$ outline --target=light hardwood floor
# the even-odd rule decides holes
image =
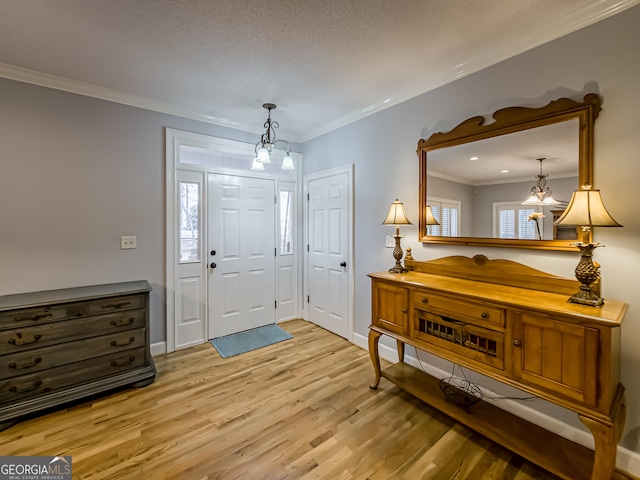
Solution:
[[[449,480],[474,479],[553,480],[557,477],[546,472],[458,424],[383,379],[377,392],[367,388],[374,375],[367,352],[309,323],[299,320],[281,324],[295,338],[272,346],[223,360],[209,343],[156,358],[157,380],[146,388],[125,390],[24,421],[0,433],[0,455],[72,455],[74,479],[196,480],[207,479],[368,479]]]

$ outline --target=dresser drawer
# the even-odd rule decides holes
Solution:
[[[0,355],[9,354],[69,341],[92,336],[97,336],[109,333],[144,327],[146,310],[130,310],[111,314],[73,319],[63,322],[56,322],[23,327],[10,330],[0,331]]]
[[[141,347],[145,345],[145,328],[131,330],[84,339],[41,348],[37,348],[22,352],[0,356],[0,377],[4,379],[47,369],[113,353],[119,351]]]
[[[106,377],[145,365],[145,348],[137,348],[99,357],[46,370],[23,375],[6,380],[0,383],[0,405],[21,401],[26,398],[60,390],[100,378]]]
[[[504,327],[505,323],[505,310],[500,308],[479,302],[475,302],[470,300],[464,300],[457,298],[426,290],[416,290],[412,292],[412,301],[414,308],[426,311],[432,311],[435,313],[448,313],[457,319],[472,323],[476,325],[485,325],[489,327]]]
[[[0,329],[14,328],[58,321],[70,318],[102,314],[125,310],[140,308],[145,306],[145,294],[139,294],[137,295],[126,295],[82,302],[74,302],[48,306],[11,310],[13,311],[0,312]]]
[[[504,334],[486,328],[480,327],[449,317],[415,309],[414,314],[414,322],[412,335],[415,340],[436,346],[446,351],[446,357],[453,361],[456,354],[502,370],[504,369]]]

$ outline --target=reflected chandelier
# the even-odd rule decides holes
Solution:
[[[546,159],[545,157],[536,159],[540,162],[540,172],[537,176],[537,182],[531,189],[531,196],[521,204],[524,205],[557,205],[561,203],[552,197],[552,193],[550,187],[546,186],[546,179],[548,174],[542,174],[542,162]]]
[[[282,144],[282,148],[285,152],[281,167],[284,170],[294,170],[295,166],[292,158],[290,154],[291,150],[291,146],[289,142],[282,140],[276,138],[275,129],[279,128],[279,123],[271,120],[271,110],[274,110],[278,107],[272,103],[265,103],[262,107],[268,110],[268,117],[264,124],[266,131],[261,137],[260,141],[256,143],[255,150],[256,155],[252,164],[251,170],[257,171],[261,171],[265,170],[264,164],[271,163],[271,150],[278,144]]]

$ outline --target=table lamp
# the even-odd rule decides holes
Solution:
[[[623,227],[611,217],[604,205],[599,190],[592,189],[590,185],[586,185],[574,192],[567,208],[561,216],[555,221],[553,225],[573,226],[580,227],[583,233],[583,241],[571,244],[579,248],[581,257],[575,271],[576,278],[581,283],[580,290],[569,298],[569,302],[593,306],[600,306],[605,302],[591,286],[600,277],[599,265],[592,260],[593,250],[598,247],[604,245],[590,242],[590,234],[592,227]]]
[[[428,227],[431,225],[440,225],[433,213],[432,208],[431,206],[427,204],[426,206],[426,210],[425,214],[426,220],[427,232],[424,232],[428,235],[429,234]]]
[[[400,264],[403,254],[400,241],[402,237],[399,233],[399,227],[402,225],[413,225],[407,218],[403,203],[396,199],[391,205],[389,212],[382,224],[385,225],[391,225],[395,227],[395,246],[393,252],[393,256],[395,260],[395,266],[388,270],[391,273],[403,273],[408,271]]]

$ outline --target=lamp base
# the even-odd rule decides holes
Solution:
[[[403,253],[400,240],[403,236],[399,235],[398,227],[396,227],[396,235],[394,235],[395,241],[395,246],[393,252],[393,256],[396,262],[394,266],[390,270],[389,268],[389,273],[404,273],[409,271],[401,265],[401,261]]]
[[[583,288],[583,284],[578,292],[571,296],[567,301],[571,303],[576,303],[596,307],[600,306],[604,304],[604,299],[596,295],[590,287]]]
[[[598,247],[604,245],[596,243],[575,243],[571,245],[579,248],[581,255],[580,260],[575,270],[576,279],[581,283],[580,290],[569,298],[567,302],[581,304],[596,307],[600,306],[604,304],[604,300],[595,292],[595,287],[591,285],[595,283],[600,279],[599,264],[592,261],[593,250]]]
[[[389,268],[389,273],[404,273],[408,272],[408,270],[398,263],[393,267],[390,270]]]

